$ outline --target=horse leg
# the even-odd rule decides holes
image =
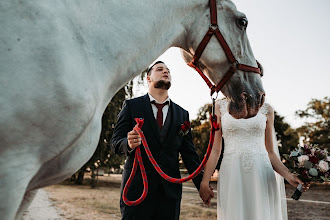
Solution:
[[[30,205],[35,197],[38,191],[39,190],[33,190],[26,192],[20,206],[16,215],[16,220],[20,220],[22,216],[27,209]]]
[[[16,214],[21,204],[27,188],[28,184],[32,177],[24,172],[20,172],[14,169],[9,171],[9,169],[3,168],[4,173],[0,173],[0,216],[1,220],[11,220],[15,219]],[[21,171],[25,170],[21,166]],[[0,167],[5,167],[4,165]]]
[[[0,220],[11,220],[15,219],[16,214],[21,204],[27,188],[29,183],[33,177],[34,173],[38,168],[36,166],[32,166],[32,163],[28,165],[24,165],[20,164],[21,158],[16,157],[15,159],[7,155],[6,159],[7,163],[0,160],[0,167],[3,167],[0,171]],[[11,163],[13,160],[15,163]]]

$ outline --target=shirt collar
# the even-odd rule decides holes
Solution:
[[[154,99],[156,103],[162,104],[166,102],[167,100],[169,102],[169,106],[171,102],[170,103],[170,99],[168,96],[166,100],[165,99],[163,103],[159,103],[149,92],[148,95],[151,103]]]

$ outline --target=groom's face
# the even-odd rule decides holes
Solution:
[[[147,79],[149,86],[153,86],[155,88],[164,89],[168,90],[170,88],[171,84],[171,76],[170,71],[167,66],[163,63],[160,63],[153,66],[151,71],[150,72],[147,77]]]

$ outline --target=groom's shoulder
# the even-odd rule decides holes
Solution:
[[[146,95],[142,95],[144,96],[141,96],[129,99],[126,100],[126,103],[133,103],[131,104],[136,103],[143,101],[146,97]]]
[[[188,111],[182,107],[171,100],[171,105],[173,105],[173,107],[180,111],[185,112],[189,113],[188,112]]]

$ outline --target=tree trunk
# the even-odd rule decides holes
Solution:
[[[75,184],[80,185],[82,184],[84,178],[85,168],[81,168],[78,172],[77,179],[76,177]]]

